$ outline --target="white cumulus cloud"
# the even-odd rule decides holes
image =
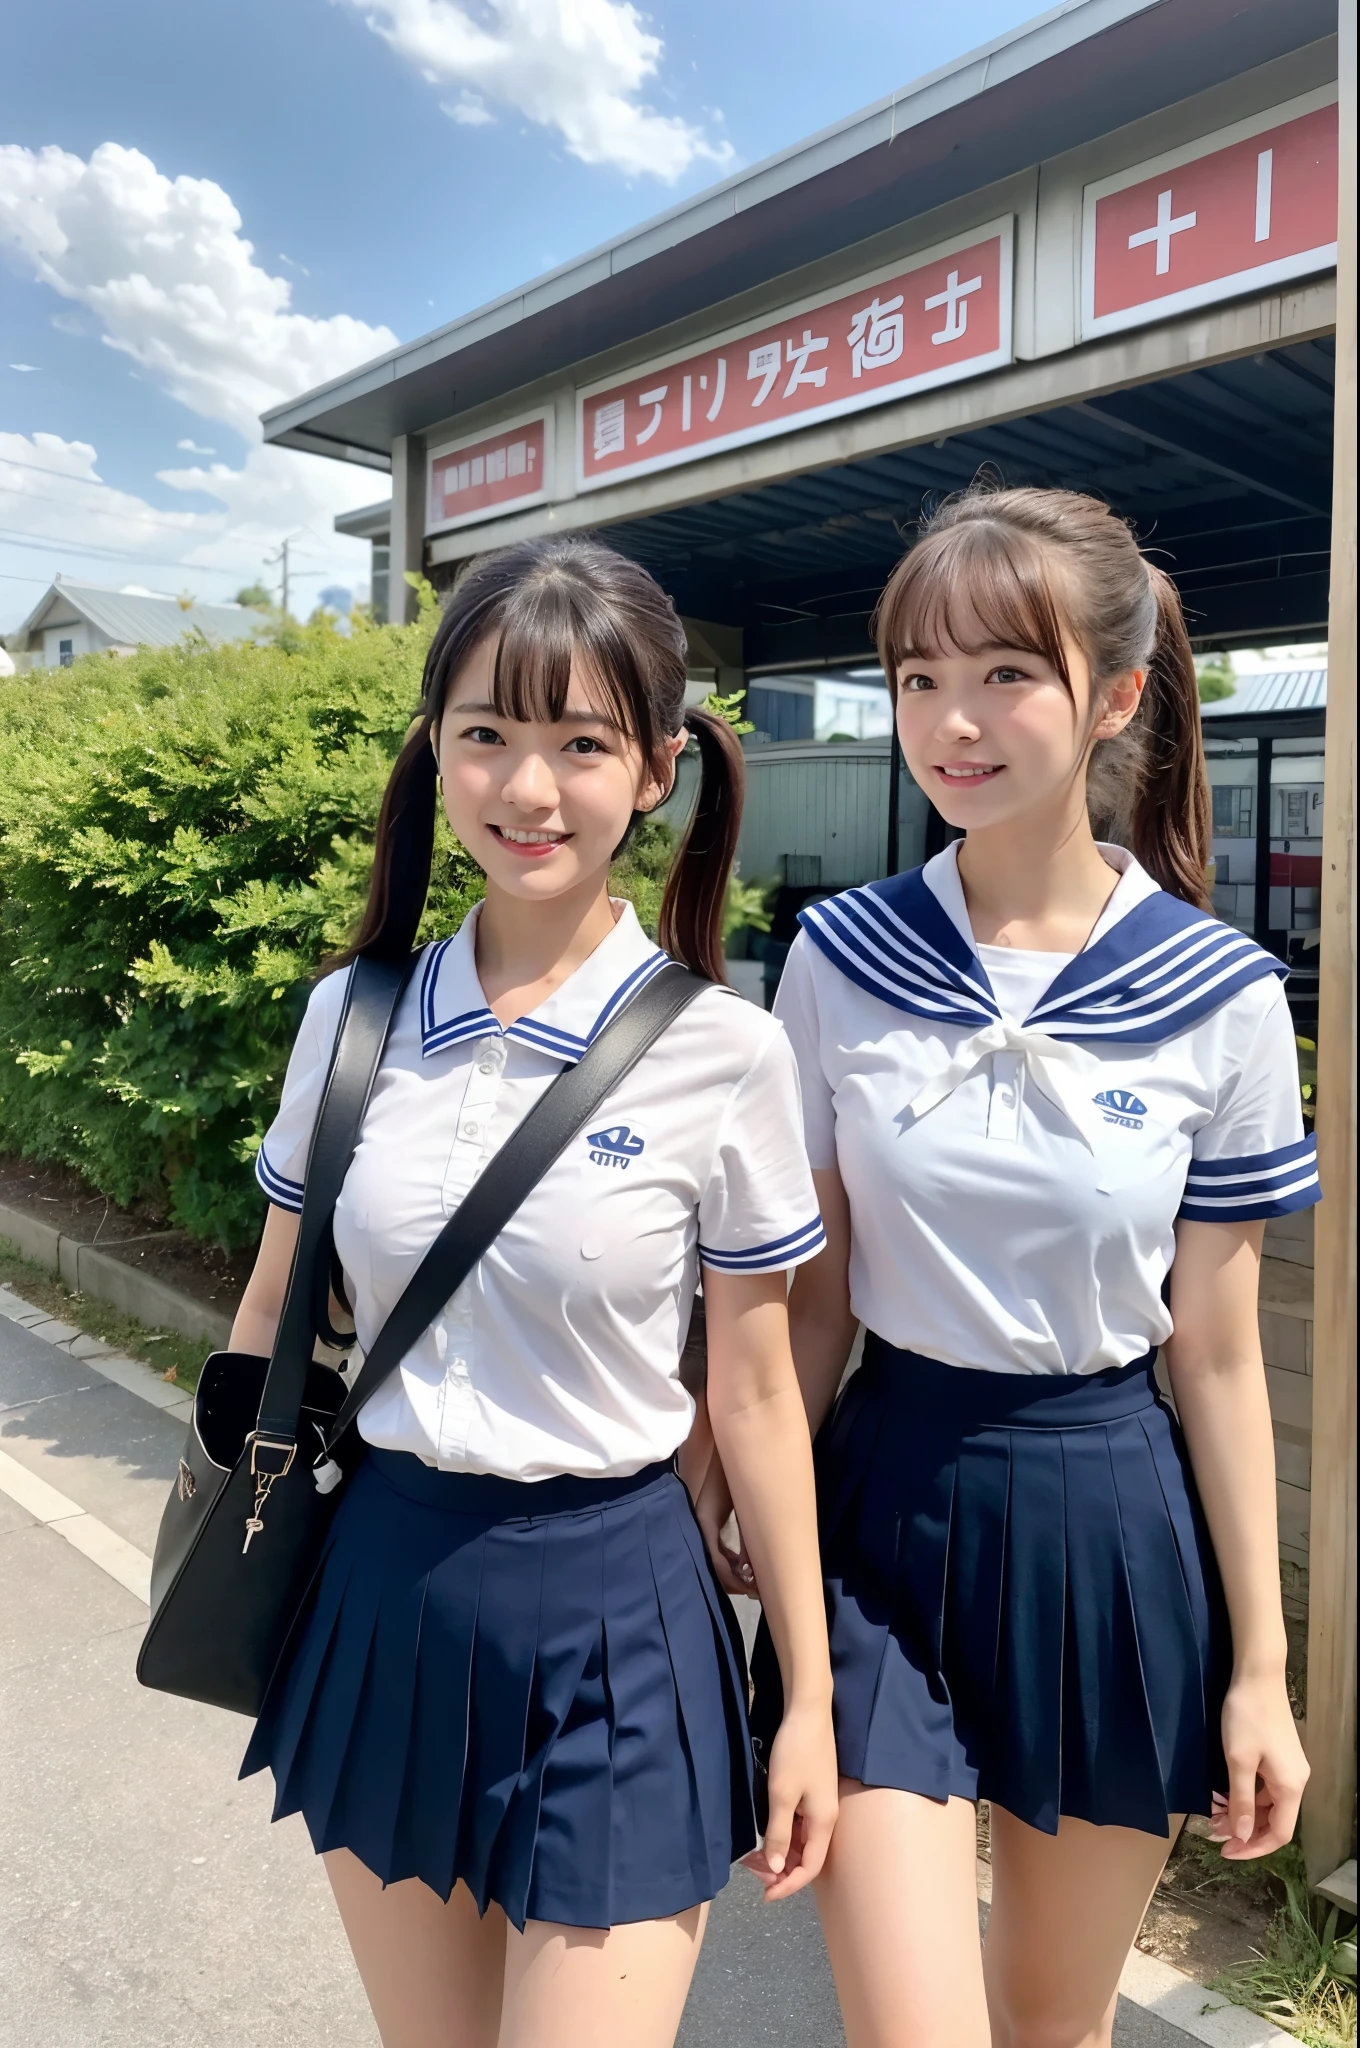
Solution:
[[[731,146],[680,117],[658,113],[638,97],[658,72],[664,47],[629,0],[484,0],[478,11],[455,0],[343,0],[366,16],[369,26],[437,86],[463,88],[458,100],[444,108],[457,121],[474,126],[490,118],[486,99],[512,109],[560,135],[570,153],[589,165],[606,165],[632,176],[651,175],[671,184],[698,161],[725,168],[734,160]]]
[[[13,570],[34,580],[30,600],[14,593],[4,607],[11,614],[32,600],[55,571],[118,587],[135,577],[161,589],[191,588],[200,598],[221,600],[260,575],[264,559],[286,534],[294,537],[292,611],[305,616],[326,583],[364,584],[368,573],[368,545],[333,534],[335,514],[384,495],[387,479],[310,456],[261,445],[251,449],[240,470],[218,463],[157,471],[157,480],[170,491],[209,497],[218,510],[158,506],[102,480],[95,446],[41,431],[30,435],[0,431],[0,546]]]
[[[97,317],[103,338],[198,415],[225,422],[253,438],[259,412],[395,346],[395,334],[342,313],[319,319],[291,310],[291,283],[261,268],[228,193],[211,180],[166,176],[138,150],[107,141],[86,160],[54,146],[34,151],[19,145],[0,145],[0,244],[19,268]]]
[[[177,444],[195,463],[156,473],[167,492],[207,496],[219,510],[156,506],[101,479],[94,445],[48,433],[0,433],[0,540],[6,585],[33,578],[35,588],[58,569],[115,585],[140,572],[159,587],[197,586],[197,595],[219,598],[259,575],[262,560],[286,534],[296,536],[294,609],[306,612],[322,584],[366,581],[368,547],[331,532],[334,515],[387,495],[385,475],[260,444],[259,412],[395,346],[395,334],[344,314],[319,319],[292,310],[290,284],[259,266],[230,196],[212,181],[167,177],[142,153],[105,142],[86,160],[62,150],[0,146],[0,254],[80,312],[55,316],[70,332],[95,334],[197,415],[235,427],[251,444],[240,468],[210,459],[216,451],[185,435]]]

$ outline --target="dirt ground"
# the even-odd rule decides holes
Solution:
[[[216,1247],[191,1240],[180,1230],[168,1229],[149,1214],[122,1210],[88,1187],[77,1174],[63,1167],[38,1165],[12,1155],[0,1155],[0,1204],[21,1209],[80,1241],[91,1244],[204,1302],[209,1302],[227,1314],[233,1314],[253,1263],[253,1249],[228,1255]]]

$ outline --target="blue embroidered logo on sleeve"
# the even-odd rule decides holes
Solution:
[[[1025,1022],[1052,1038],[1156,1044],[1182,1033],[1253,982],[1272,974],[1285,979],[1288,969],[1243,934],[1162,890],[1142,900],[1061,972]],[[799,921],[809,938],[840,972],[865,991],[904,1012],[937,1021],[980,1028],[1000,1018],[1000,1010],[981,962],[917,870],[858,888],[803,909]]]
[[[1104,1122],[1139,1131],[1143,1128],[1143,1120],[1147,1114],[1147,1106],[1134,1094],[1124,1089],[1109,1089],[1100,1091],[1093,1096],[1092,1101],[1105,1112]]]
[[[631,1160],[641,1154],[646,1142],[626,1125],[615,1125],[587,1135],[591,1161],[596,1164],[626,1170]]]

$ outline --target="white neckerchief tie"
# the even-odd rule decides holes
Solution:
[[[1091,1099],[1093,1080],[1099,1076],[1096,1064],[1078,1045],[1055,1039],[1038,1030],[1001,1018],[961,1042],[947,1066],[924,1084],[907,1106],[910,1114],[918,1120],[943,1101],[982,1064],[998,1054],[1013,1054],[1043,1095],[1067,1118],[1092,1154],[1099,1157],[1093,1136],[1097,1121]]]

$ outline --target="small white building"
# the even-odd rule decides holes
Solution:
[[[152,593],[121,591],[57,578],[24,623],[4,640],[18,668],[68,666],[81,654],[106,651],[128,654],[140,645],[167,646],[198,633],[211,642],[248,640],[257,632],[263,621],[258,611],[232,603],[208,603]]]

